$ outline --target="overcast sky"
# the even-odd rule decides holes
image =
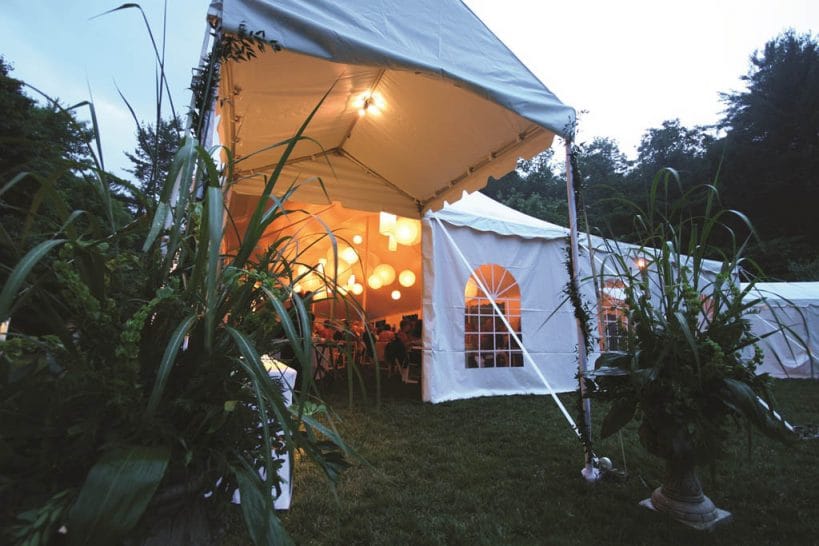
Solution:
[[[581,142],[600,135],[615,138],[624,152],[633,156],[642,133],[667,119],[678,118],[687,126],[715,123],[722,110],[719,93],[743,88],[739,77],[748,71],[750,54],[786,28],[819,34],[819,0],[688,0],[684,2],[655,0],[574,0],[561,2],[541,0],[467,0],[467,4],[562,101],[584,112],[578,129]],[[117,170],[129,165],[122,152],[134,148],[135,125],[117,90],[118,86],[142,120],[154,118],[155,65],[150,42],[138,10],[124,10],[95,19],[91,17],[122,4],[116,1],[7,0],[0,17],[3,34],[0,51],[14,66],[13,75],[72,105],[93,95],[102,128],[107,167]],[[206,0],[168,0],[167,70],[177,111],[187,111],[191,70],[198,58],[205,29]],[[159,42],[162,37],[162,0],[141,0]]]

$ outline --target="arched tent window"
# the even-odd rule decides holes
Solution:
[[[521,349],[514,340],[504,323],[494,310],[489,297],[481,289],[476,279],[480,280],[521,341],[521,334],[520,289],[513,275],[503,267],[495,264],[484,264],[477,268],[474,274],[467,281],[465,291],[465,362],[466,368],[509,367],[523,367],[523,357]]]
[[[602,311],[600,317],[603,329],[604,345],[604,351],[626,351],[628,339],[627,322],[627,317],[624,311],[625,287],[623,281],[610,279],[604,282],[602,294]]]

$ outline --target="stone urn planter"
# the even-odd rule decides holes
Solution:
[[[666,463],[666,469],[662,485],[654,490],[650,497],[640,502],[641,505],[658,512],[664,513],[674,520],[699,530],[709,530],[718,525],[731,521],[732,517],[730,512],[717,508],[710,498],[704,494],[695,465],[689,461],[668,459]]]

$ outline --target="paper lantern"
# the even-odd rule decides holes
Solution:
[[[397,242],[403,245],[407,246],[415,244],[420,230],[418,221],[407,218],[399,218],[396,223],[394,233]]]
[[[379,212],[379,233],[383,235],[388,235],[393,233],[397,222],[397,217],[393,214],[385,212]]]
[[[473,298],[477,296],[479,291],[479,288],[477,284],[474,279],[470,277],[466,285],[465,290],[465,297],[469,298]]]
[[[316,277],[311,275],[306,278],[302,283],[302,287],[305,291],[314,292],[318,290],[321,285],[320,279]]]
[[[401,292],[398,290],[393,290],[391,293],[391,298],[394,300],[399,300],[401,297]]]
[[[400,285],[406,287],[410,287],[414,285],[416,280],[416,276],[413,271],[408,269],[401,271],[398,278]]]
[[[368,279],[368,283],[369,287],[375,290],[379,289],[383,286],[383,282],[380,276],[373,274]]]
[[[382,282],[384,286],[392,284],[394,282],[396,275],[395,269],[391,265],[387,264],[382,264],[373,269],[373,274],[381,278]]]
[[[352,287],[352,291],[354,295],[361,295],[363,292],[363,285],[359,283],[355,283]]]
[[[353,265],[358,259],[358,255],[356,251],[351,247],[347,246],[341,250],[339,255],[342,260],[348,264]]]

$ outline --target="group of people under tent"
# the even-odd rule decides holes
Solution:
[[[313,341],[317,343],[340,342],[352,345],[354,355],[364,361],[374,362],[376,355],[376,342],[386,343],[384,350],[384,361],[388,368],[404,366],[408,363],[411,351],[420,347],[421,341],[420,331],[421,325],[417,318],[405,317],[401,321],[398,329],[383,322],[371,325],[368,333],[361,321],[352,322],[345,320],[340,322],[327,319],[322,321],[314,320],[313,335]]]

